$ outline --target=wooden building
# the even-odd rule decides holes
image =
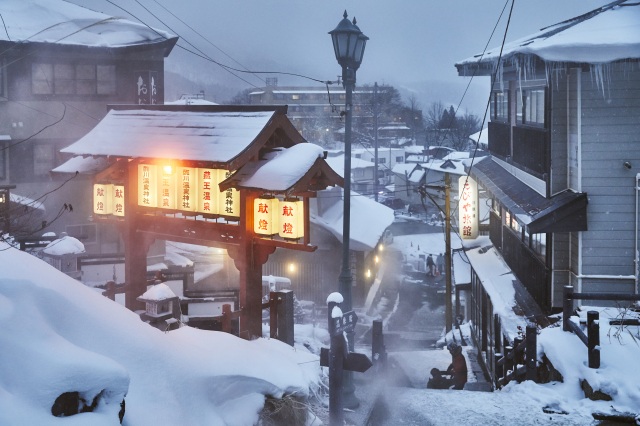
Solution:
[[[178,40],[174,35],[125,19],[108,16],[65,1],[55,0],[3,0],[0,5],[4,25],[0,36],[0,183],[17,185],[12,193],[42,201],[47,213],[44,218],[14,231],[37,236],[47,231],[64,232],[81,240],[89,251],[99,251],[101,240],[107,251],[118,251],[118,241],[110,237],[115,233],[107,228],[100,230],[90,219],[92,206],[79,196],[90,183],[85,176],[70,177],[50,174],[52,170],[69,158],[59,150],[88,133],[105,115],[109,104],[162,104],[164,100],[164,61]]]
[[[474,331],[490,370],[494,367],[491,354],[497,352],[514,337],[515,328],[505,323],[496,306],[501,293],[514,295],[520,324],[533,323],[544,326],[548,314],[561,310],[563,285],[574,285],[578,292],[638,293],[639,234],[640,206],[639,202],[640,146],[637,141],[640,127],[640,3],[627,1],[615,1],[591,12],[548,27],[535,34],[493,49],[480,58],[471,57],[456,64],[460,76],[483,75],[491,78],[491,120],[488,126],[488,147],[491,157],[478,162],[469,170],[469,175],[485,193],[492,207],[490,217],[490,241],[469,242],[472,271],[472,316]],[[482,262],[490,261],[489,251],[494,252],[508,269],[494,268],[494,273],[483,268]],[[508,272],[513,279],[498,285],[499,279],[495,274]]]

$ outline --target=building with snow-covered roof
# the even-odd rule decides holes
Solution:
[[[493,354],[502,351],[506,325],[494,319],[492,281],[499,283],[498,270],[485,269],[481,263],[491,258],[489,248],[507,266],[514,279],[509,284],[515,288],[515,310],[542,327],[548,314],[562,310],[563,286],[572,285],[582,292],[638,294],[639,232],[640,209],[638,202],[640,159],[638,140],[640,109],[640,2],[618,0],[576,17],[542,29],[536,33],[463,60],[456,64],[460,76],[483,75],[492,78],[490,119],[487,144],[491,157],[473,164],[470,174],[491,203],[489,244],[471,256],[473,293],[477,296],[471,319],[490,371],[494,371]]]
[[[10,183],[16,185],[14,193],[37,200],[50,191],[52,195],[42,198],[47,214],[14,232],[36,235],[46,231],[65,232],[81,240],[90,252],[99,251],[101,242],[105,251],[117,251],[118,243],[114,230],[100,229],[90,219],[90,206],[77,196],[87,181],[82,174],[61,185],[69,176],[51,175],[50,171],[69,158],[58,150],[88,133],[106,113],[108,103],[151,104],[164,102],[164,59],[169,55],[177,41],[176,35],[122,18],[109,16],[63,0],[3,0],[0,4],[0,14],[4,23],[0,35],[0,136],[0,184]]]

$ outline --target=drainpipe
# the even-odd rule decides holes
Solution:
[[[639,233],[638,226],[639,213],[638,208],[639,199],[640,183],[640,173],[636,175],[636,181],[635,192],[636,196],[635,215],[635,255],[634,253],[635,258],[634,263],[635,261],[635,291],[637,295],[640,291],[638,287],[638,274],[639,264],[638,241],[638,231]]]

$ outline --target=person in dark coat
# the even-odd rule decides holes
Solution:
[[[447,345],[447,347],[452,357],[452,361],[446,371],[442,371],[434,368],[431,371],[432,378],[428,381],[427,386],[428,388],[439,389],[454,389],[459,390],[463,389],[467,381],[467,369],[466,360],[462,352],[462,347],[453,341]],[[450,377],[445,377],[447,375]]]
[[[427,258],[427,262],[428,274],[430,276],[434,276],[435,264],[433,258],[431,254],[429,254]]]

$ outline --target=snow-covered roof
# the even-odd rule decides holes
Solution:
[[[426,163],[422,163],[421,166],[425,169],[436,171],[444,173],[448,173],[461,176],[466,174],[465,168],[463,162],[459,160],[437,160],[435,159],[431,161]]]
[[[330,167],[340,176],[344,177],[344,155],[338,155],[340,156],[328,157],[326,160]],[[359,169],[374,168],[374,163],[359,158],[351,157],[351,170]]]
[[[369,251],[374,249],[384,232],[394,221],[394,213],[392,209],[351,190],[350,233],[350,249],[357,251]],[[342,188],[336,187],[323,191],[319,191],[316,199],[312,199],[310,206],[310,221],[333,234],[339,241],[343,241],[343,217],[344,205]]]
[[[73,237],[69,236],[64,236],[60,238],[49,243],[42,251],[48,255],[52,255],[59,256],[67,254],[77,254],[85,252],[84,244],[77,239]]]
[[[77,172],[81,174],[94,174],[105,169],[108,165],[108,160],[103,157],[91,157],[75,156],[53,169],[52,172],[63,173],[75,173]]]
[[[422,154],[424,150],[424,147],[422,146],[414,145],[404,146],[405,153],[410,154]]]
[[[548,62],[568,62],[598,64],[610,63],[615,61],[640,58],[640,3],[634,0],[619,0],[585,14],[542,29],[538,32],[506,44],[502,50],[502,58],[507,60],[517,54],[528,55],[535,55]],[[456,64],[462,75],[466,66],[474,67],[477,63],[496,62],[501,52],[500,46],[483,53],[463,60]]]
[[[150,287],[143,295],[139,297],[140,300],[159,301],[168,299],[176,297],[175,293],[164,283],[160,283]]]
[[[185,97],[174,101],[165,102],[165,105],[218,105],[217,103],[205,100],[206,99],[194,98]]]
[[[284,115],[284,110],[277,108],[265,109],[245,107],[229,108],[222,106],[193,106],[189,107],[163,106],[158,108],[136,109],[111,109],[107,114],[94,128],[78,141],[60,151],[77,155],[110,156],[136,158],[152,158],[201,161],[227,163],[235,159],[258,140],[265,143],[270,134],[267,129],[275,131],[276,126],[288,126],[285,130],[295,138],[294,143],[303,141],[302,137],[295,131]]]
[[[476,143],[487,145],[488,143],[488,129],[486,128],[473,134],[469,136],[469,140],[470,139]]]
[[[169,39],[177,40],[176,35],[125,19],[106,15],[66,1],[54,0],[1,0],[0,5],[0,13],[4,24],[3,31],[0,31],[0,40],[21,43],[50,43],[70,45],[79,45],[99,47],[122,47],[164,42]]]
[[[392,169],[392,172],[396,174],[402,174],[400,175],[410,174],[419,166],[415,163],[396,163]]]
[[[276,150],[266,155],[263,160],[247,163],[233,176],[229,180],[233,181],[233,185],[236,189],[243,188],[261,189],[267,191],[283,192],[289,190],[304,177],[318,159],[324,156],[323,148],[317,145],[309,143],[300,143],[289,148]]]

